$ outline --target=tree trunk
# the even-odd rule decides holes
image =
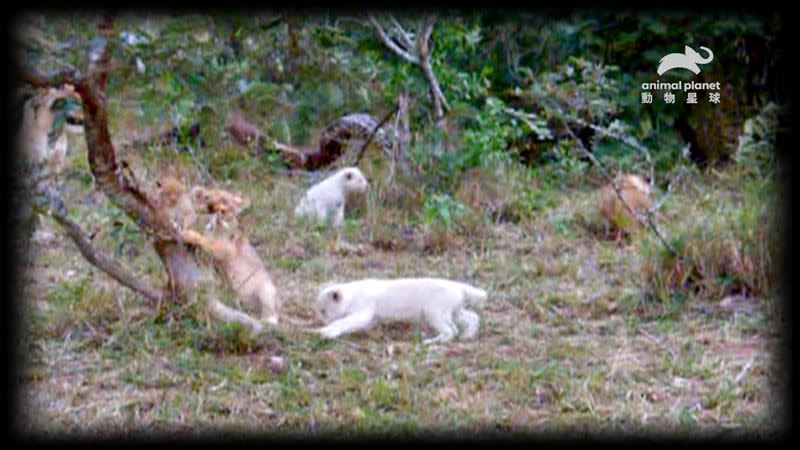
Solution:
[[[421,58],[420,67],[427,82],[428,82],[434,109],[434,118],[437,125],[441,128],[444,117],[444,112],[442,99],[443,95],[437,79],[432,69],[429,58]]]
[[[89,72],[85,78],[76,83],[76,90],[83,100],[84,126],[90,168],[98,188],[102,191],[136,223],[143,232],[153,234],[155,239],[153,244],[167,269],[169,278],[168,285],[170,294],[176,299],[185,299],[185,294],[192,291],[195,274],[201,273],[200,268],[177,238],[175,230],[166,215],[158,212],[155,201],[149,197],[146,191],[140,189],[135,179],[122,170],[118,163],[109,132],[106,99],[104,90],[110,62],[110,47],[113,40],[109,23],[106,32],[107,40],[98,55],[90,61]]]
[[[425,17],[422,22],[417,39],[417,47],[419,66],[428,84],[434,107],[435,122],[438,127],[443,129],[445,126],[444,115],[445,109],[450,109],[443,94],[437,78],[432,68],[431,62],[430,39],[436,19],[436,14]]]
[[[410,158],[408,154],[408,148],[411,136],[408,112],[408,105],[409,99],[407,94],[403,93],[398,96],[397,115],[395,124],[395,128],[397,135],[396,149],[395,154],[398,164],[402,176],[407,177],[411,174]]]
[[[176,300],[184,300],[194,293],[197,286],[203,277],[203,273],[190,252],[187,247],[174,241],[156,240],[153,244],[155,250],[167,270],[168,278],[167,290],[171,299]]]

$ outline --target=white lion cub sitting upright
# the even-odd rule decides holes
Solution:
[[[438,332],[437,336],[424,340],[423,344],[450,341],[458,332],[455,322],[462,326],[461,338],[475,337],[479,327],[479,315],[468,309],[467,305],[480,305],[488,297],[485,291],[466,284],[445,279],[427,278],[402,278],[389,280],[369,279],[346,283],[336,283],[324,286],[318,294],[316,307],[318,313],[329,325],[317,330],[323,337],[334,338],[343,334],[367,328],[377,321],[401,320],[418,321],[425,321]]]
[[[344,209],[348,193],[363,192],[368,189],[368,182],[360,170],[356,167],[347,167],[311,187],[305,194],[296,208],[295,213],[295,218],[308,217],[319,223],[325,223],[330,220],[334,227],[341,226],[344,220]]]

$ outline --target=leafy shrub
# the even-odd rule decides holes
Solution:
[[[774,220],[776,197],[772,183],[751,181],[745,184],[744,197],[739,204],[720,200],[712,211],[687,211],[681,215],[686,219],[678,225],[677,229],[670,230],[672,245],[676,251],[675,256],[662,247],[654,248],[646,245],[642,268],[646,285],[654,298],[663,302],[676,295],[696,294],[702,298],[719,299],[732,294],[760,297],[771,295],[776,279],[775,259],[779,246]]]
[[[446,228],[450,228],[454,227],[456,222],[460,220],[463,216],[465,208],[463,204],[454,200],[448,194],[434,194],[425,198],[423,216],[427,222],[437,222],[443,224]]]
[[[733,156],[733,160],[744,170],[747,175],[765,176],[774,168],[775,156],[775,134],[777,130],[779,107],[774,103],[769,103],[755,116],[745,121],[742,133],[739,139],[736,151]]]

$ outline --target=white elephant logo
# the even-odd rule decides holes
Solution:
[[[700,49],[704,50],[708,54],[707,58],[703,58],[699,53],[688,46],[685,46],[685,53],[672,53],[665,56],[661,59],[657,72],[659,76],[670,70],[678,68],[686,69],[691,71],[695,74],[699,74],[700,70],[698,64],[707,64],[713,60],[713,53],[710,49],[701,46]]]

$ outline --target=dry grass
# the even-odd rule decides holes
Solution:
[[[776,270],[775,257],[780,245],[775,220],[778,213],[777,194],[769,181],[748,179],[732,171],[715,176],[710,184],[695,181],[687,184],[686,189],[694,194],[699,201],[682,201],[679,197],[670,204],[673,217],[682,217],[670,223],[668,229],[677,252],[675,256],[659,249],[649,249],[643,268],[650,291],[657,298],[663,301],[678,295],[693,295],[703,298],[720,299],[726,296],[741,295],[760,299],[771,294],[770,289],[776,285]]]
[[[341,232],[294,225],[291,210],[308,183],[269,173],[259,164],[236,161],[213,168],[215,175],[233,173],[229,187],[250,197],[251,240],[270,270],[284,300],[284,315],[311,322],[309,306],[320,282],[368,277],[441,276],[472,282],[490,292],[477,340],[427,348],[419,343],[431,330],[394,323],[329,342],[286,325],[250,341],[237,329],[206,321],[196,303],[165,319],[154,318],[139,299],[88,265],[49,220],[44,225],[57,233],[54,242],[39,244],[27,282],[25,351],[29,356],[24,374],[22,418],[25,430],[36,433],[120,433],[236,431],[318,433],[336,430],[346,435],[382,431],[405,433],[450,430],[463,432],[648,433],[768,434],[777,430],[775,415],[784,399],[774,387],[780,369],[773,350],[782,337],[777,335],[766,297],[741,309],[720,309],[714,297],[694,299],[690,306],[670,315],[641,316],[647,290],[642,278],[640,244],[600,241],[581,224],[591,220],[593,190],[550,191],[538,194],[504,192],[501,185],[465,183],[454,198],[473,212],[497,208],[498,214],[470,226],[461,221],[443,231],[413,211],[426,201],[412,190],[392,186],[380,168],[367,167],[364,172],[373,183],[362,210],[353,212]],[[159,273],[158,260],[141,236],[123,231],[131,225],[100,196],[85,197],[90,186],[74,175],[67,190],[75,217],[85,226],[102,228],[96,243],[123,256],[132,270],[150,276]],[[676,227],[688,219],[682,206],[697,194],[686,186],[664,205],[666,220]],[[713,203],[738,208],[716,185],[706,184],[707,193],[720,195]],[[442,233],[437,251],[429,251],[436,232]],[[699,211],[710,211],[708,204],[694,202]],[[271,357],[283,357],[283,367],[276,367]],[[72,156],[79,172],[81,154]],[[358,250],[343,250],[342,241]]]

